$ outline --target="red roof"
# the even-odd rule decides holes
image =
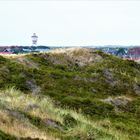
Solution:
[[[140,58],[128,58],[128,60],[134,60],[135,61],[140,60]]]
[[[11,52],[0,52],[0,54],[14,54]]]
[[[133,55],[140,55],[140,47],[136,47],[138,48],[132,48],[128,50],[128,54]]]

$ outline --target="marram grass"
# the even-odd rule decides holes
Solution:
[[[3,133],[4,132],[10,136],[13,136],[17,138],[28,138],[26,137],[35,138],[52,140],[57,139],[72,139],[76,140],[85,139],[95,139],[99,140],[101,139],[112,140],[110,139],[117,140],[128,140],[127,134],[125,135],[121,132],[117,132],[111,125],[109,120],[101,120],[103,121],[92,120],[85,116],[72,110],[60,108],[55,106],[53,102],[49,97],[43,96],[37,96],[27,95],[18,90],[14,88],[9,88],[4,91],[0,91],[0,102],[1,100],[0,109],[0,129]],[[65,126],[64,122],[65,118],[67,114],[77,122],[72,127],[71,125]],[[43,121],[48,119],[49,120],[54,120],[51,122],[57,122],[58,126],[60,123],[61,129],[53,128],[55,126],[49,126]],[[42,126],[38,127],[33,123],[31,123],[30,118],[28,118],[29,114],[32,118],[40,118],[38,119],[42,121]],[[104,129],[103,124],[107,126],[108,127]],[[28,108],[31,106],[32,104],[32,108]],[[56,129],[54,133],[53,129]]]

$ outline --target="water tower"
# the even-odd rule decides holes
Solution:
[[[37,33],[33,33],[32,37],[31,35],[32,41],[32,45],[35,46],[37,45],[38,37],[36,34]]]

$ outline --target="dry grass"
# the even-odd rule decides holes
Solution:
[[[52,138],[54,137],[50,136],[46,133],[42,131],[41,131],[35,127],[31,124],[30,123],[28,120],[20,121],[21,120],[11,118],[11,116],[4,111],[0,110],[0,130],[8,134],[15,135],[13,136],[19,137],[23,137],[38,138],[45,140],[59,140],[56,138]]]
[[[52,60],[54,60],[56,56],[56,58],[55,62],[59,61],[60,57],[58,58],[57,56],[64,56],[65,60],[69,60],[70,62],[70,60],[76,62],[81,66],[87,65],[88,64],[92,62],[97,62],[102,61],[102,57],[100,55],[92,53],[92,52],[96,52],[95,51],[94,49],[84,48],[80,48],[80,47],[78,48],[61,48],[48,51],[49,52],[41,53],[42,54],[50,54]],[[18,54],[2,55],[2,56],[9,59],[12,59],[17,62],[24,65],[35,68],[39,68],[37,67],[39,66],[32,61],[28,59],[27,58],[26,56],[30,55],[30,53],[28,54]],[[62,61],[66,62],[62,58],[59,63],[63,63],[64,62],[60,62]],[[39,52],[38,54],[40,54]]]
[[[25,56],[29,54],[0,54],[2,56],[6,58],[11,58],[11,59],[24,57]]]
[[[0,112],[0,130],[8,134],[13,135],[17,137],[24,137],[39,138],[45,140],[58,140],[58,138],[55,138],[47,133],[46,131],[43,131],[39,129],[30,123],[28,119],[24,118],[21,116],[17,114],[18,115],[13,116],[10,114],[9,114],[8,110],[17,110],[24,111],[26,107],[30,104],[32,104],[36,103],[36,98],[33,99],[27,95],[23,96],[21,92],[16,90],[13,88],[9,89],[8,89],[5,91],[0,93],[0,100],[2,101],[0,107],[1,105]],[[41,117],[41,118],[46,117],[46,114],[44,114],[40,111],[36,110],[37,111],[32,110],[29,112],[33,115]],[[4,104],[4,108],[2,107]]]
[[[0,113],[0,130],[1,130],[9,134],[13,135],[17,137],[25,137],[38,138],[36,137],[46,140],[56,140],[55,136],[50,136],[54,134],[49,134],[45,131],[41,129],[38,128],[32,124],[31,124],[27,118],[21,118],[17,116],[12,116],[7,112],[7,108],[9,110],[16,110],[14,111],[20,110],[21,112],[25,112],[25,111],[32,116],[38,117],[43,120],[46,119],[50,119],[58,122],[63,123],[64,116],[67,114],[71,114],[71,116],[79,122],[75,127],[71,128],[68,129],[66,135],[73,135],[71,136],[82,135],[86,138],[90,135],[94,133],[95,139],[98,134],[96,131],[98,132],[99,131],[105,134],[109,135],[113,135],[116,140],[129,140],[129,138],[121,132],[122,131],[118,132],[113,128],[112,127],[110,121],[106,119],[101,121],[92,121],[88,118],[79,113],[76,112],[69,109],[56,108],[53,103],[53,101],[49,98],[45,96],[46,97],[41,97],[29,95],[26,95],[19,91],[14,88],[10,88],[8,89],[0,92],[0,102],[1,100],[0,108],[1,106]],[[103,138],[108,140],[110,139],[107,135]],[[34,106],[34,108],[29,108],[29,106]]]

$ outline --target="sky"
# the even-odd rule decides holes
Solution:
[[[124,1],[114,0],[110,1],[102,0],[96,1],[98,0],[85,0],[69,1],[71,0],[62,1],[58,0],[50,1],[41,0],[41,1],[34,0],[24,1],[12,1],[0,1],[0,45],[31,45],[31,35],[35,32],[38,36],[38,45],[57,46],[80,46],[103,45],[140,45],[140,1],[122,0]]]

